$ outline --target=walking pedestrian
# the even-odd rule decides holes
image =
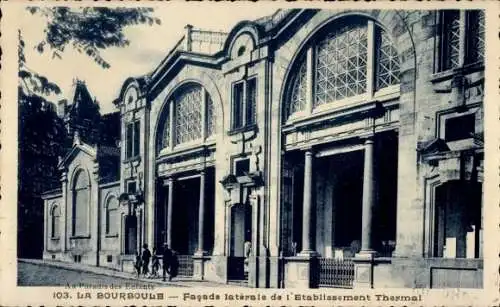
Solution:
[[[137,278],[141,277],[140,276],[142,264],[140,252],[138,251],[136,254],[136,259],[134,264],[134,268],[135,268],[137,274]]]
[[[172,253],[167,243],[164,243],[163,252],[163,281],[166,281],[166,274],[169,274],[170,277],[170,264],[172,256]]]
[[[145,277],[147,277],[147,275],[149,272],[149,264],[151,256],[151,253],[149,249],[147,244],[144,244],[143,246],[142,259],[142,272]]]
[[[157,252],[157,251],[156,247],[153,248],[152,263],[152,272],[151,277],[158,277],[158,272],[160,264],[159,259]]]
[[[171,255],[170,267],[169,280],[170,282],[172,279],[172,278],[176,277],[178,274],[179,263],[177,253],[176,251],[172,250]]]

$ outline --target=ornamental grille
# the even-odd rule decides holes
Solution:
[[[216,115],[214,111],[214,107],[213,102],[210,96],[207,93],[206,98],[207,104],[206,108],[207,116],[207,136],[211,136],[215,133]]]
[[[449,69],[458,67],[460,62],[460,15],[459,11],[450,11],[446,12],[444,20],[445,25],[446,25],[444,34],[446,39],[445,42],[446,53],[445,58],[445,69]]]
[[[185,90],[175,102],[175,144],[180,144],[201,138],[202,134],[202,90],[200,86],[192,86]]]
[[[307,72],[305,59],[302,59],[298,69],[298,72],[294,79],[293,84],[290,104],[288,105],[289,109],[288,108],[287,114],[292,114],[296,112],[304,110],[306,105],[306,72]]]
[[[345,98],[361,94],[366,91],[367,50],[367,26],[356,25],[343,28],[330,34],[317,45],[316,77],[314,106],[320,105]]]
[[[469,54],[468,58],[468,62],[471,63],[478,61],[484,61],[485,44],[484,39],[485,32],[484,17],[484,11],[479,10],[477,11],[471,11],[469,14],[469,31],[470,39],[468,49]]]
[[[194,265],[193,258],[191,255],[178,255],[177,257],[179,262],[178,273],[179,276],[183,276],[188,277],[193,276],[193,269]]]
[[[353,288],[354,274],[354,262],[350,259],[321,258],[319,258],[319,286],[327,287],[344,288]]]
[[[377,71],[376,88],[379,89],[394,85],[399,83],[399,64],[397,52],[393,46],[389,37],[385,32],[379,31],[380,35],[378,37],[378,46],[377,50],[378,54],[377,59]]]

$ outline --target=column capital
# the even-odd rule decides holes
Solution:
[[[168,178],[164,178],[162,184],[164,186],[168,186],[172,184],[175,180],[175,178],[173,177],[166,177]]]
[[[306,155],[313,155],[315,152],[315,148],[312,146],[308,146],[301,149]]]
[[[375,134],[373,133],[371,133],[365,136],[361,136],[360,139],[362,143],[366,145],[367,144],[373,144],[374,142]]]

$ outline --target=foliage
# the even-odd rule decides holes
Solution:
[[[124,33],[125,27],[133,25],[148,24],[146,25],[160,24],[161,20],[152,16],[153,8],[118,8],[96,7],[75,8],[65,7],[29,7],[28,10],[33,14],[40,14],[46,17],[47,21],[47,26],[44,31],[45,35],[44,39],[36,45],[37,50],[42,53],[49,47],[52,51],[54,57],[61,57],[61,54],[68,45],[72,45],[76,50],[91,57],[100,65],[104,68],[109,68],[110,64],[101,56],[101,50],[111,47],[124,47],[130,44]]]
[[[58,164],[58,157],[63,156],[66,149],[71,142],[67,136],[63,120],[57,116],[54,105],[44,98],[52,94],[57,94],[61,92],[58,85],[52,82],[45,76],[29,68],[25,52],[27,45],[19,30],[18,52],[19,78],[18,94],[19,120],[18,225],[18,253],[20,257],[40,257],[43,246],[43,202],[39,196],[43,192],[60,186]],[[151,16],[153,9],[147,8],[112,8],[96,7],[80,8],[58,7],[29,7],[29,13],[44,16],[47,22],[44,31],[44,39],[40,42],[33,42],[37,51],[41,53],[52,50],[52,58],[60,58],[68,45],[72,46],[78,51],[90,57],[105,70],[111,65],[101,56],[101,51],[111,47],[124,47],[130,44],[124,33],[124,27],[143,24],[151,25],[160,24],[160,20]]]

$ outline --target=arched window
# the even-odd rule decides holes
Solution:
[[[54,238],[58,238],[60,234],[59,232],[60,214],[60,210],[58,205],[56,204],[55,203],[52,207],[50,214],[51,216],[51,237]]]
[[[172,148],[178,145],[186,143],[193,142],[198,140],[202,142],[207,138],[215,134],[216,114],[213,101],[210,96],[201,85],[194,83],[190,83],[184,85],[173,94],[168,102],[168,104],[160,119],[159,131],[158,150],[165,148]]]
[[[108,235],[113,235],[117,234],[118,220],[118,199],[114,196],[110,196],[107,200],[105,207],[106,211],[105,222],[105,233]]]
[[[83,235],[88,235],[88,221],[89,217],[90,197],[90,185],[88,176],[85,171],[79,170],[76,174],[73,181],[73,203],[72,232],[74,236]]]
[[[286,120],[292,115],[309,114],[319,106],[332,104],[353,97],[364,95],[372,96],[379,90],[395,85],[399,83],[399,63],[397,53],[388,35],[371,20],[362,20],[350,18],[344,18],[335,25],[331,26],[322,31],[309,43],[296,62],[293,70],[294,74],[290,78],[289,94],[285,112]]]

